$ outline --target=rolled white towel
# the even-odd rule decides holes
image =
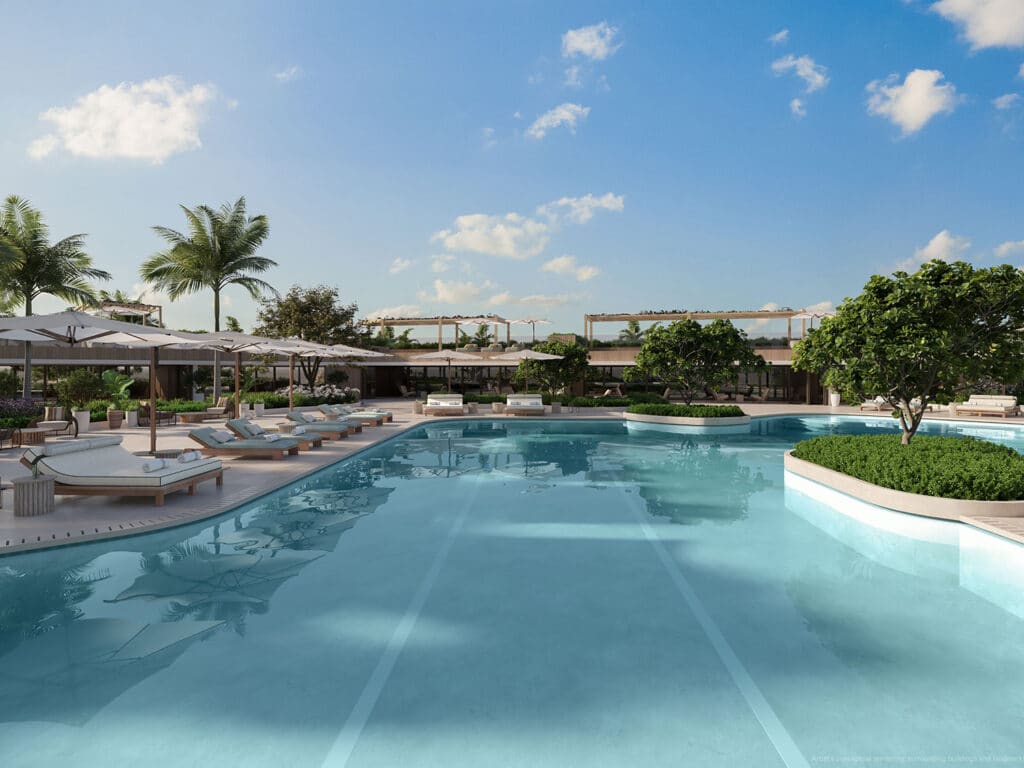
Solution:
[[[297,426],[292,432],[292,434],[301,435],[306,433],[306,427],[302,426]]]
[[[181,463],[189,463],[200,459],[202,455],[200,451],[185,451],[179,455],[178,460]]]
[[[283,437],[277,433],[268,433],[263,435],[262,434],[263,439],[269,442],[274,442],[281,439]]]
[[[166,463],[164,459],[157,458],[148,460],[145,461],[142,466],[143,472],[148,473],[156,472],[166,467]]]

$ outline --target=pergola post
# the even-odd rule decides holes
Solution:
[[[438,320],[438,349],[439,351],[443,349],[443,319],[439,317]]]

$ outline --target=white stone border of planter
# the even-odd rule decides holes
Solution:
[[[751,417],[747,415],[735,417],[675,417],[630,413],[628,411],[623,414],[629,429],[645,429],[683,434],[744,434],[750,432]]]
[[[881,487],[795,457],[790,450],[784,454],[784,467],[786,471],[873,505],[900,512],[921,516],[960,522],[963,517],[1024,517],[1024,501],[984,501],[941,498],[904,492]]]

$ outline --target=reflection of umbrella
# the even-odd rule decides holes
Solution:
[[[220,621],[191,621],[145,624],[119,619],[98,618],[69,621],[23,641],[13,650],[0,659],[0,721],[47,721],[81,725],[123,693],[149,676],[168,666],[193,643],[224,623]]]
[[[412,357],[411,360],[417,360],[446,361],[447,367],[447,375],[448,391],[451,392],[451,364],[452,360],[473,361],[478,361],[482,359],[480,356],[455,350],[440,350]]]
[[[523,318],[509,321],[512,324],[529,324],[532,328],[532,338],[533,342],[536,342],[536,324],[550,324],[550,320],[539,318],[534,318]]]
[[[523,361],[547,361],[563,359],[562,356],[534,351],[529,349],[525,349],[496,356],[492,360]],[[527,366],[526,371],[526,390],[529,391],[529,369]]]
[[[62,343],[72,346],[85,343],[110,344],[137,347],[146,347],[150,349],[150,450],[156,452],[156,348],[174,345],[197,345],[184,334],[170,332],[164,329],[142,326],[90,315],[82,312],[69,311],[54,314],[0,319],[0,337],[28,341],[36,340]]]

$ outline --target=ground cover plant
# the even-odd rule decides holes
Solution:
[[[795,457],[885,488],[936,497],[992,501],[1024,499],[1024,456],[1008,447],[969,437],[945,437],[920,435],[907,445],[903,445],[899,435],[835,435],[814,438],[798,443],[792,452]]]
[[[692,418],[721,418],[745,416],[744,411],[738,406],[732,405],[666,404],[634,404],[627,409],[629,413],[645,415]]]

